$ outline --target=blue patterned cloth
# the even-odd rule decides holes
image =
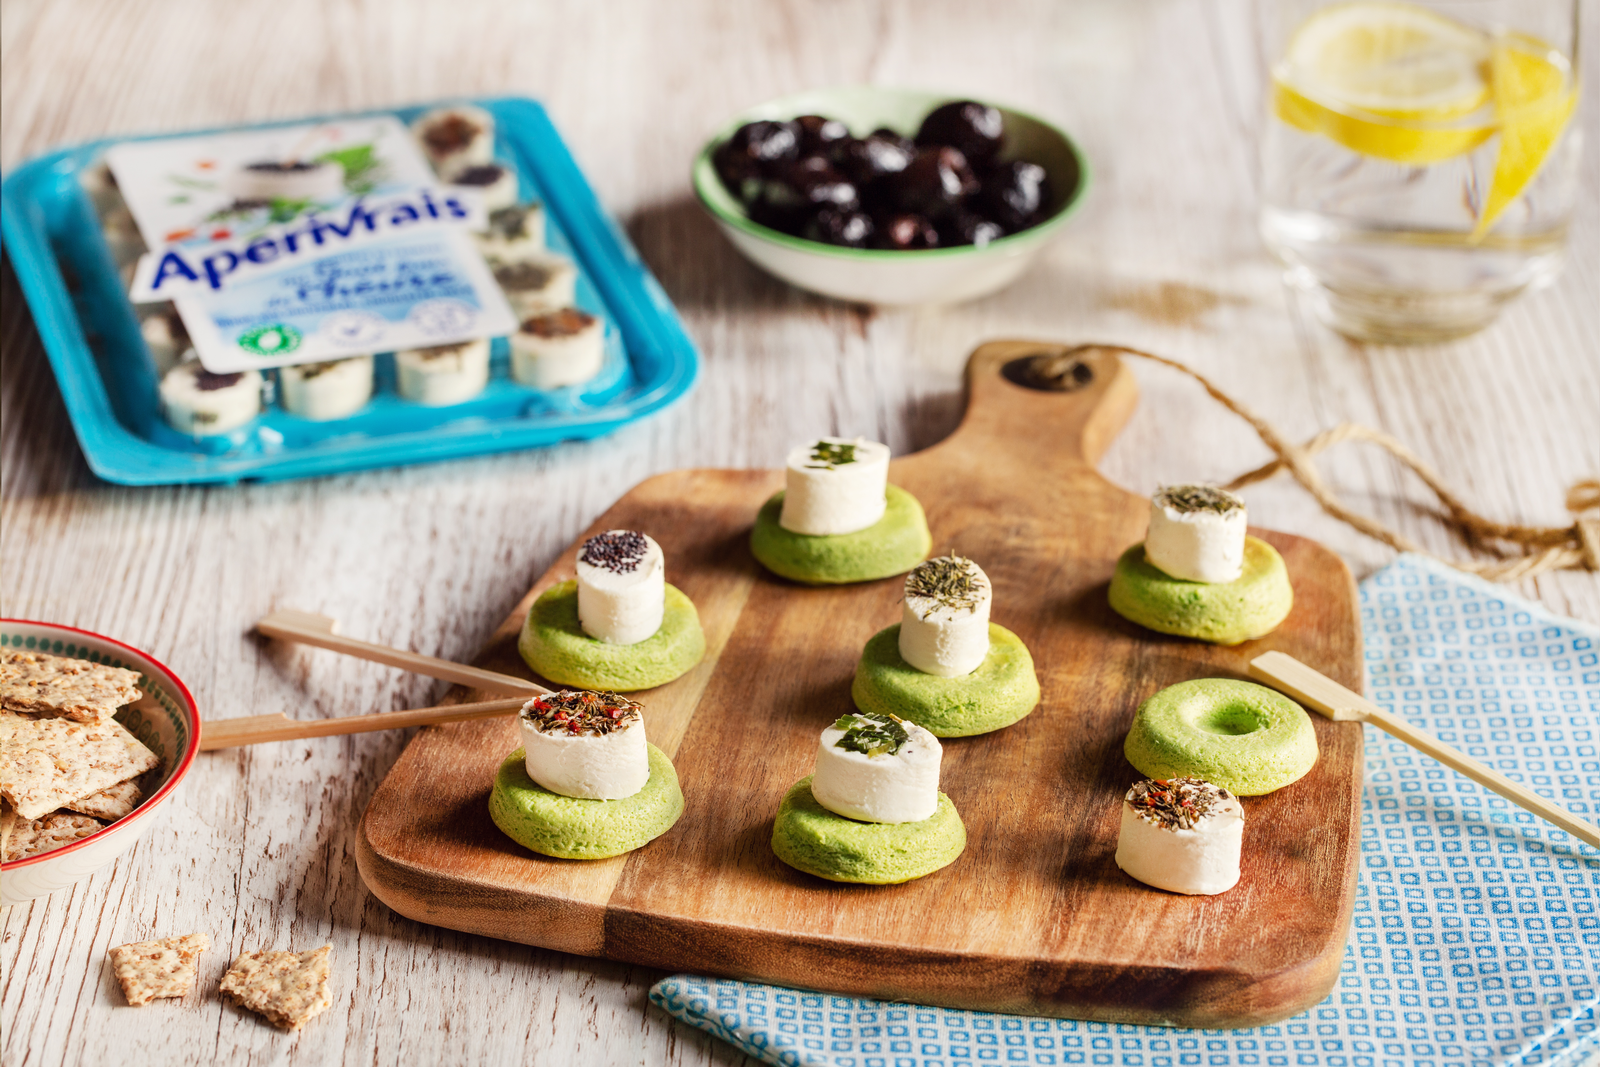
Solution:
[[[657,982],[649,998],[664,1010],[767,1063],[813,1067],[960,1067],[967,1064],[1116,1065],[1123,1067],[1485,1067],[1511,1065],[1600,1066],[1600,853],[1368,726],[1361,871],[1350,940],[1337,986],[1323,1003],[1282,1023],[1245,1030],[1179,1030],[931,1008],[680,974]],[[1369,698],[1591,822],[1600,814],[1600,633],[1420,556],[1404,556],[1363,583],[1360,592]]]

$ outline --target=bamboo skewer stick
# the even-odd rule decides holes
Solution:
[[[1280,652],[1268,652],[1252,660],[1248,668],[1251,676],[1278,689],[1333,721],[1357,721],[1369,723],[1510,801],[1596,847],[1600,847],[1600,830],[1555,804],[1400,719],[1291,656]]]
[[[422,708],[320,720],[292,720],[280,713],[232,719],[206,721],[201,724],[200,750],[204,751],[269,742],[351,734],[509,715],[517,712],[527,701],[523,696],[508,699]]]
[[[457,663],[342,636],[336,633],[337,621],[327,616],[293,610],[279,610],[261,619],[256,625],[257,631],[267,636],[315,646],[466,686],[485,692],[532,695],[549,694],[550,690],[527,680]]]

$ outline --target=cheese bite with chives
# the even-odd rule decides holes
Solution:
[[[493,268],[494,278],[520,321],[575,305],[577,273],[572,263],[562,257],[547,252],[514,261],[496,264]]]
[[[487,337],[457,344],[399,351],[395,355],[399,394],[404,398],[425,406],[446,406],[462,403],[480,394],[488,385],[490,364],[490,342]]]
[[[1124,797],[1115,863],[1134,879],[1153,887],[1187,895],[1215,895],[1229,890],[1239,882],[1244,814],[1239,800],[1230,791],[1197,778],[1178,777],[1137,782]]]
[[[509,263],[536,257],[545,251],[546,235],[545,209],[537,202],[513,205],[494,211],[490,214],[486,231],[474,235],[480,251],[491,264]]]
[[[1236,581],[1242,572],[1248,513],[1244,501],[1229,491],[1206,485],[1181,485],[1162,488],[1152,496],[1144,554],[1151,564],[1172,577],[1193,582],[1220,583]]]
[[[161,407],[164,418],[176,431],[197,437],[224,433],[248,423],[261,412],[263,379],[258,371],[217,374],[210,373],[197,361],[177,365],[163,376],[159,389]]]
[[[785,473],[786,488],[778,523],[789,532],[812,536],[845,534],[863,530],[876,524],[885,514],[890,451],[885,445],[860,438],[822,438],[794,447],[787,457]]]
[[[584,383],[599,374],[604,363],[604,325],[597,317],[571,307],[527,318],[511,339],[512,369],[514,380],[536,389],[548,390]]]
[[[487,110],[471,105],[457,105],[429,111],[413,122],[412,131],[429,162],[440,177],[448,181],[457,172],[469,167],[488,164],[493,161],[494,143],[494,118]]]
[[[852,712],[821,731],[814,774],[793,785],[782,800],[773,826],[772,847],[777,858],[796,869],[831,881],[894,885],[922,877],[952,863],[966,847],[966,831],[952,802],[938,790],[942,746],[929,732],[894,716]]]
[[[326,421],[348,417],[361,409],[370,401],[373,389],[374,361],[372,356],[364,355],[341,360],[284,366],[279,369],[280,393],[283,407],[292,414],[313,421]]]

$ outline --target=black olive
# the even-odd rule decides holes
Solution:
[[[915,138],[919,146],[946,145],[959,148],[975,166],[995,157],[1000,150],[1004,129],[1003,119],[998,109],[972,101],[956,101],[938,107],[925,118]]]
[[[962,199],[978,190],[978,184],[961,151],[947,146],[921,148],[906,168],[890,180],[890,189],[896,206],[903,212],[938,217],[950,212]]]
[[[759,195],[761,175],[761,165],[729,141],[719,146],[713,153],[712,161],[719,178],[727,189],[736,197],[747,204]]]
[[[808,212],[824,206],[853,210],[859,206],[859,197],[855,185],[832,167],[824,157],[809,157],[774,167],[762,182],[760,200],[767,207],[779,212],[797,211]]]
[[[851,138],[834,144],[831,154],[834,165],[859,185],[864,185],[878,178],[903,171],[912,159],[914,148],[897,137],[885,137],[876,132],[865,139]]]
[[[825,151],[833,145],[850,137],[849,131],[845,124],[837,120],[818,115],[803,115],[793,121],[800,127],[800,147],[802,153],[811,153]]]
[[[901,213],[876,221],[877,247],[895,250],[910,250],[935,248],[941,246],[938,230],[930,220],[924,216],[912,213]]]
[[[998,165],[985,175],[977,201],[984,211],[1012,232],[1034,224],[1048,201],[1050,193],[1049,180],[1043,167],[1026,161],[1014,161]]]
[[[958,208],[941,220],[938,227],[943,245],[971,245],[982,247],[1006,234],[1006,229],[996,221],[962,208]]]
[[[768,164],[795,158],[800,154],[801,129],[797,123],[791,122],[758,121],[746,124],[735,131],[728,143],[759,163]]]
[[[872,132],[871,137],[896,145],[909,156],[915,153],[916,145],[915,140],[887,127],[880,127]]]
[[[868,245],[874,236],[875,227],[871,217],[859,211],[825,207],[820,210],[806,227],[805,234],[809,239],[835,245],[860,248]]]

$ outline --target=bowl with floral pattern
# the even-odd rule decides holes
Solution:
[[[141,835],[159,820],[157,814],[193,766],[200,744],[200,716],[192,693],[175,673],[147,653],[104,635],[59,624],[0,618],[0,651],[23,650],[83,660],[138,671],[140,699],[116,712],[115,719],[156,755],[160,763],[138,779],[143,797],[131,812],[82,837],[46,851],[6,859],[0,867],[0,904],[13,905],[44,896],[90,877],[132,847]],[[12,854],[18,833],[28,823],[18,820],[8,836],[7,857]]]

